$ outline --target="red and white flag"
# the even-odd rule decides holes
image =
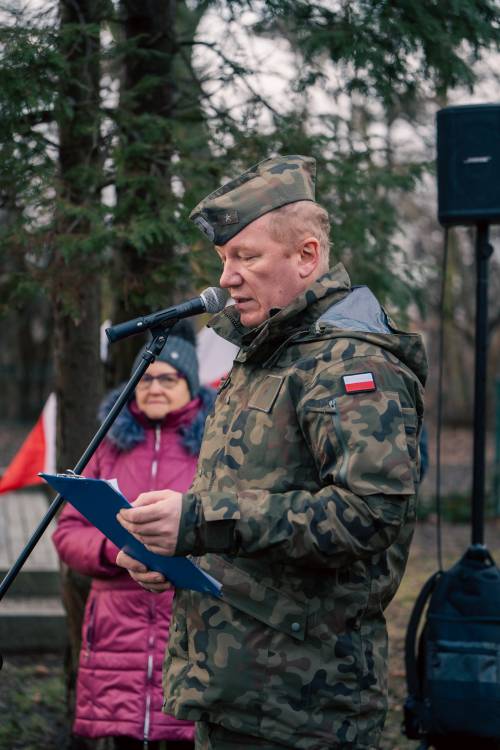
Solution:
[[[376,389],[373,373],[369,372],[343,376],[344,387],[346,393],[366,392],[373,391]]]
[[[56,469],[55,452],[56,430],[56,395],[51,393],[38,420],[0,479],[0,493],[6,492],[30,485],[43,484],[44,480],[38,476],[38,472],[43,471],[49,473],[55,473]]]

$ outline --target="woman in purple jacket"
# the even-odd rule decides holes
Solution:
[[[119,549],[68,503],[60,516],[53,538],[60,557],[72,568],[93,578],[84,618],[78,675],[74,734],[89,738],[113,737],[116,750],[147,748],[159,750],[164,739],[168,750],[193,749],[193,725],[162,713],[162,668],[170,622],[173,592],[154,595],[137,585],[123,569],[114,564]],[[193,479],[206,416],[214,401],[214,391],[199,386],[197,359],[193,333],[191,340],[181,337],[175,328],[159,358],[149,367],[136,389],[135,396],[120,414],[84,472],[85,476],[106,479],[116,478],[121,491],[131,503],[141,492],[169,488],[182,492],[188,489]],[[106,400],[101,409],[101,419],[109,411],[119,394],[118,388]],[[140,360],[140,352],[134,364],[134,369]]]

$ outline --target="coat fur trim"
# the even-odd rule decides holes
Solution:
[[[129,451],[145,440],[145,428],[134,416],[129,407],[130,401],[120,412],[105,437],[121,451]],[[185,449],[192,455],[198,455],[201,445],[206,417],[212,408],[214,403],[216,394],[214,390],[202,385],[198,394],[201,400],[201,406],[194,419],[191,423],[180,426],[178,430],[181,437],[181,442]],[[101,421],[108,415],[123,389],[123,385],[111,391],[103,401],[98,412],[98,416]]]

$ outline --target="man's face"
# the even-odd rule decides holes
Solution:
[[[273,239],[268,228],[269,216],[264,214],[242,230],[224,245],[215,248],[223,264],[223,270],[220,280],[220,287],[228,289],[235,302],[243,326],[251,328],[256,327],[267,319],[272,308],[283,308],[310,284],[300,275],[300,252]]]

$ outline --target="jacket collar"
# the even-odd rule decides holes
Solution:
[[[305,331],[333,304],[349,293],[351,286],[349,277],[343,265],[339,262],[335,267],[314,282],[287,306],[272,312],[270,317],[259,326],[252,329],[245,328],[240,322],[238,314],[234,306],[230,306],[210,320],[209,324],[218,334],[240,347],[240,351],[236,358],[237,361],[247,361],[258,349],[264,355],[272,348],[299,330]]]

